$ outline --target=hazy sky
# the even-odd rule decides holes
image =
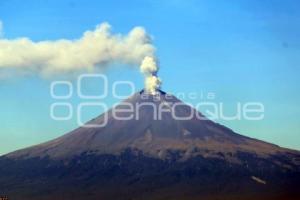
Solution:
[[[43,1],[34,0],[23,1],[5,0],[0,2],[0,20],[3,24],[2,37],[9,39],[27,37],[34,41],[65,39],[75,39],[80,37],[85,30],[93,30],[98,23],[107,22],[112,25],[114,33],[127,34],[134,26],[143,26],[153,38],[161,68],[159,74],[163,81],[162,89],[170,93],[185,92],[197,92],[205,95],[210,91],[216,95],[215,102],[224,102],[227,113],[234,113],[237,102],[245,103],[251,101],[263,102],[265,109],[265,118],[260,121],[237,120],[221,122],[241,134],[261,139],[286,147],[300,149],[300,46],[300,3],[293,0],[207,0],[191,1],[175,0],[165,1],[161,0],[107,1],[65,1],[61,0]],[[0,72],[0,154],[55,138],[77,127],[76,118],[63,122],[53,121],[49,116],[49,108],[51,103],[56,102],[51,97],[49,92],[52,79],[46,79],[33,75],[14,74],[8,78]],[[110,84],[115,80],[130,80],[134,82],[138,90],[143,87],[143,78],[136,67],[115,67],[107,71]],[[96,83],[91,86],[87,85],[85,89],[91,93],[99,90]],[[82,101],[75,96],[68,100],[61,100],[72,102],[74,107]],[[109,97],[103,101],[111,105],[118,100]],[[94,109],[87,115],[97,116],[99,112]]]

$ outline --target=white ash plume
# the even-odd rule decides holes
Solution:
[[[85,31],[82,36],[78,39],[73,40],[65,39],[38,41],[34,41],[29,38],[25,37],[13,39],[0,38],[0,73],[7,71],[22,72],[18,74],[37,74],[45,76],[49,76],[59,74],[71,74],[75,72],[92,72],[95,70],[103,71],[108,66],[112,64],[119,63],[138,66],[145,56],[154,54],[155,48],[152,44],[149,36],[143,27],[134,27],[129,33],[124,35],[111,33],[111,26],[107,23],[102,23],[93,30]],[[2,23],[0,20],[0,34],[2,31]]]
[[[156,59],[152,56],[146,56],[143,60],[141,65],[140,68],[141,72],[145,75],[145,88],[146,92],[150,93],[150,94],[154,95],[156,94],[158,89],[160,89],[161,83],[160,77],[159,79],[157,76],[157,75],[159,68]]]

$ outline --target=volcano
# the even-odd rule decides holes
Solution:
[[[173,96],[161,91],[156,95],[151,95],[141,90],[118,105],[82,126],[54,140],[31,147],[13,152],[0,157],[0,195],[5,195],[14,200],[48,200],[52,199],[65,200],[69,199],[88,200],[110,199],[121,200],[164,200],[225,199],[300,199],[300,152],[280,147],[279,146],[241,135],[226,127],[207,119],[202,114]]]

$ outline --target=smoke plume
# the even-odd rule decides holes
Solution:
[[[140,70],[146,75],[147,88],[152,91],[158,81],[150,76],[155,75],[157,71],[157,67],[154,59],[155,48],[149,36],[143,27],[134,27],[129,33],[124,35],[111,33],[111,26],[107,23],[102,23],[93,30],[89,30],[83,33],[82,37],[74,40],[62,39],[51,41],[40,41],[36,42],[26,37],[14,39],[10,39],[0,38],[0,73],[12,69],[16,72],[21,72],[24,74],[37,74],[49,76],[57,74],[67,74],[71,72],[82,72],[86,71],[90,72],[98,69],[102,70],[112,64],[119,63],[137,66],[144,60]],[[2,31],[2,23],[0,20],[0,35]]]
[[[156,94],[157,89],[159,89],[161,84],[161,80],[157,77],[157,73],[159,69],[156,59],[154,57],[146,56],[143,60],[141,65],[140,68],[141,72],[145,75],[145,90],[151,94]]]

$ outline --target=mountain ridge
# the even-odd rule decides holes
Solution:
[[[163,103],[169,104],[182,103],[183,107],[179,107],[173,110],[179,114],[188,113],[189,108],[204,118],[204,116],[193,108],[184,104],[174,96],[159,90],[159,96],[149,95],[142,90],[136,93],[113,108],[86,123],[89,124],[98,124],[104,121],[104,115],[107,114],[107,126],[96,128],[80,127],[58,138],[45,143],[10,153],[5,155],[12,158],[21,156],[36,157],[50,156],[48,157],[65,157],[78,155],[84,152],[105,153],[117,154],[128,148],[140,150],[146,154],[156,157],[164,157],[161,155],[166,154],[166,149],[185,151],[185,157],[194,153],[196,155],[205,155],[205,151],[216,150],[215,154],[222,153],[235,153],[237,150],[255,153],[261,156],[266,156],[279,152],[299,153],[295,150],[291,150],[266,142],[238,134],[224,126],[207,119],[198,119],[194,117],[190,120],[175,120],[169,113],[165,112],[161,114],[161,120],[154,120],[152,116],[156,113],[151,109],[146,106],[133,109],[139,115],[139,119],[121,120],[114,119],[112,114],[116,108],[123,109],[129,105],[143,104],[149,102],[158,107]],[[121,112],[122,117],[128,117],[132,112],[125,113]],[[207,156],[217,156],[206,152]],[[62,150],[54,152],[58,147]],[[194,152],[198,149],[198,154]]]
[[[3,194],[14,200],[64,200],[68,199],[79,200],[94,200],[105,199],[128,200],[194,200],[198,199],[209,200],[226,199],[249,200],[255,199],[274,200],[298,200],[300,196],[299,188],[300,182],[300,152],[283,148],[276,145],[241,135],[226,127],[209,120],[200,120],[195,116],[187,120],[177,120],[173,118],[170,112],[163,112],[160,120],[154,120],[155,109],[146,106],[132,110],[138,113],[139,119],[118,120],[113,117],[114,110],[118,108],[126,108],[129,104],[148,103],[155,105],[164,104],[166,110],[170,109],[171,103],[182,102],[175,97],[166,98],[166,93],[158,92],[162,99],[154,102],[154,96],[150,95],[146,99],[142,98],[144,91],[140,91],[108,111],[88,122],[87,125],[104,123],[104,116],[107,115],[107,122],[106,126],[94,128],[80,127],[60,137],[45,143],[13,152],[0,157],[0,195]],[[183,117],[190,109],[196,110],[184,104],[171,110]],[[128,117],[132,112],[120,112],[121,117]]]

